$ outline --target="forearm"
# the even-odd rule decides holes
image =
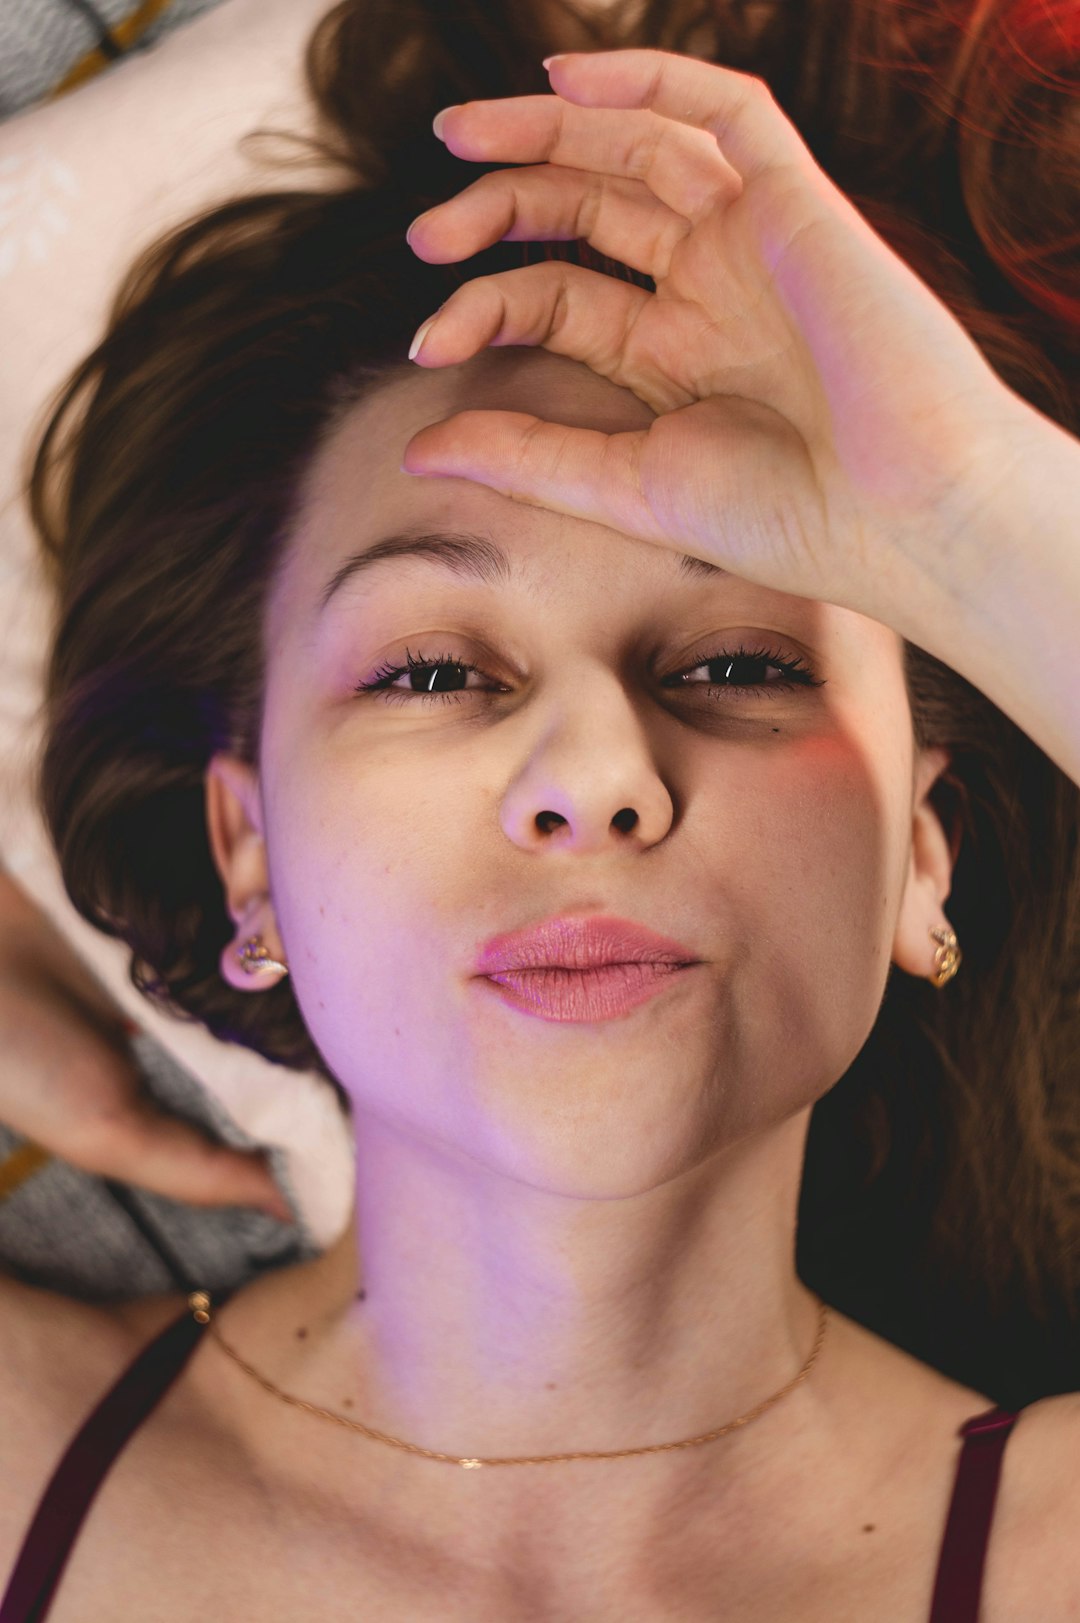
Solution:
[[[1016,723],[1074,781],[1080,784],[1080,441],[1034,410],[1025,408],[972,503],[962,532],[943,540],[932,580],[924,570],[916,622],[898,629],[965,677]]]
[[[55,995],[65,997],[99,1032],[119,1038],[127,1020],[123,1013],[30,895],[0,866],[0,976],[6,986],[51,986]]]

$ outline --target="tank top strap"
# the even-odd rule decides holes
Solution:
[[[47,1614],[64,1568],[97,1489],[126,1443],[178,1378],[199,1341],[203,1328],[187,1308],[141,1351],[96,1406],[69,1445],[45,1489],[25,1537],[0,1604],[0,1623],[39,1623]],[[215,1307],[223,1306],[234,1291],[213,1291]]]
[[[958,1433],[963,1439],[949,1512],[942,1541],[929,1623],[977,1623],[986,1555],[1005,1449],[1019,1412],[996,1406],[966,1421]]]

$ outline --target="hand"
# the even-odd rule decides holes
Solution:
[[[897,591],[972,529],[1008,462],[1022,403],[998,378],[959,322],[821,171],[761,80],[699,61],[649,49],[561,57],[549,67],[555,95],[463,104],[441,116],[440,135],[460,158],[534,165],[490,173],[413,223],[409,244],[427,262],[456,262],[501,239],[578,239],[654,278],[656,293],[563,262],[551,261],[473,280],[455,291],[430,325],[417,359],[426,368],[462,362],[488,345],[537,345],[575,359],[637,394],[659,415],[647,430],[611,435],[550,424],[520,413],[464,412],[421,431],[409,442],[402,465],[410,473],[468,477],[517,499],[598,522],[715,563],[757,584],[854,609],[901,628]]]
[[[285,1222],[293,1218],[261,1155],[239,1151],[210,1141],[196,1127],[162,1111],[145,1091],[124,1042],[124,1021],[64,940],[8,876],[0,872],[0,1054],[0,1122],[75,1167],[199,1206],[246,1205],[266,1210]]]

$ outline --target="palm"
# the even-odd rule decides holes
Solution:
[[[805,407],[805,362],[792,366],[793,353],[801,347],[799,330],[773,288],[760,231],[754,223],[759,199],[745,193],[724,208],[719,208],[674,246],[665,274],[656,275],[657,297],[645,305],[628,337],[622,360],[625,375],[617,380],[641,393],[658,413],[691,399],[730,392],[736,383],[744,396],[764,401],[787,400],[790,408]]]

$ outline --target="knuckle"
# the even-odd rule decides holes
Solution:
[[[604,210],[605,201],[610,195],[610,189],[603,179],[599,184],[585,188],[579,200],[575,225],[579,237],[589,239],[595,234],[600,217]]]
[[[745,75],[744,80],[744,88],[745,104],[761,108],[771,108],[777,106],[770,86],[762,77],[754,75]]]
[[[644,104],[650,106],[659,97],[668,64],[668,57],[666,53],[657,53],[657,60],[653,69],[644,97]]]
[[[556,284],[554,302],[552,308],[549,324],[550,332],[554,334],[561,332],[568,323],[570,316],[570,305],[568,285],[565,277],[560,277]]]
[[[651,171],[665,134],[665,122],[650,112],[634,117],[633,127],[616,143],[615,160],[616,172],[626,174],[635,179],[646,179]]]

